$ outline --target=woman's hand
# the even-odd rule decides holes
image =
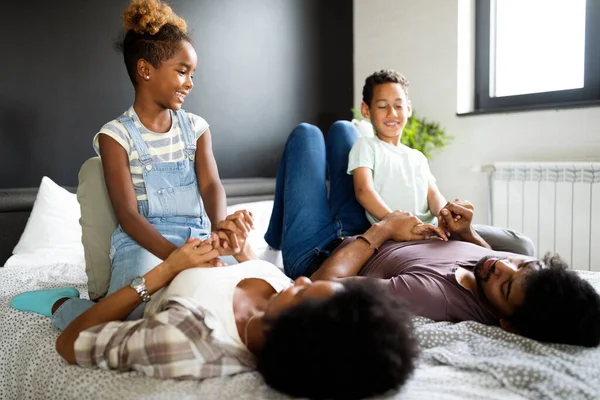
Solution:
[[[218,258],[219,254],[218,250],[213,245],[213,237],[203,241],[199,239],[193,239],[189,238],[184,245],[172,252],[164,262],[171,273],[175,275],[184,270],[196,267],[214,267],[223,265]]]

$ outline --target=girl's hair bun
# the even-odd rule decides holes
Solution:
[[[123,15],[124,24],[123,26],[126,31],[132,30],[136,33],[154,35],[159,32],[162,27],[166,24],[171,24],[177,27],[185,34],[187,30],[187,25],[185,21],[174,13],[170,6],[159,0],[132,0],[129,6],[125,11]]]

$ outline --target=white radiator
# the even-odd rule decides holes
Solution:
[[[496,163],[483,169],[489,174],[489,205],[488,224],[505,227],[524,233],[534,241],[538,257],[549,251],[558,254],[574,269],[600,271],[600,162],[588,163],[546,162],[542,163]]]

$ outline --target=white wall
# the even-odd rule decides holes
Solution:
[[[410,81],[409,95],[414,109],[419,115],[438,122],[455,138],[451,145],[433,157],[431,167],[443,194],[448,198],[460,197],[472,201],[476,207],[476,222],[485,222],[487,217],[487,183],[485,174],[474,171],[474,167],[499,161],[579,161],[600,160],[600,107],[491,114],[457,117],[457,56],[458,0],[354,0],[354,105],[360,104],[364,79],[378,69],[391,68],[403,73]]]

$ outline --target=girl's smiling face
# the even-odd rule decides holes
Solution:
[[[186,41],[181,41],[179,48],[173,57],[162,62],[158,68],[154,68],[150,63],[147,64],[148,68],[148,73],[141,79],[146,85],[152,100],[162,108],[176,110],[181,109],[186,97],[191,91],[194,85],[193,78],[197,64],[197,55],[192,45]]]

